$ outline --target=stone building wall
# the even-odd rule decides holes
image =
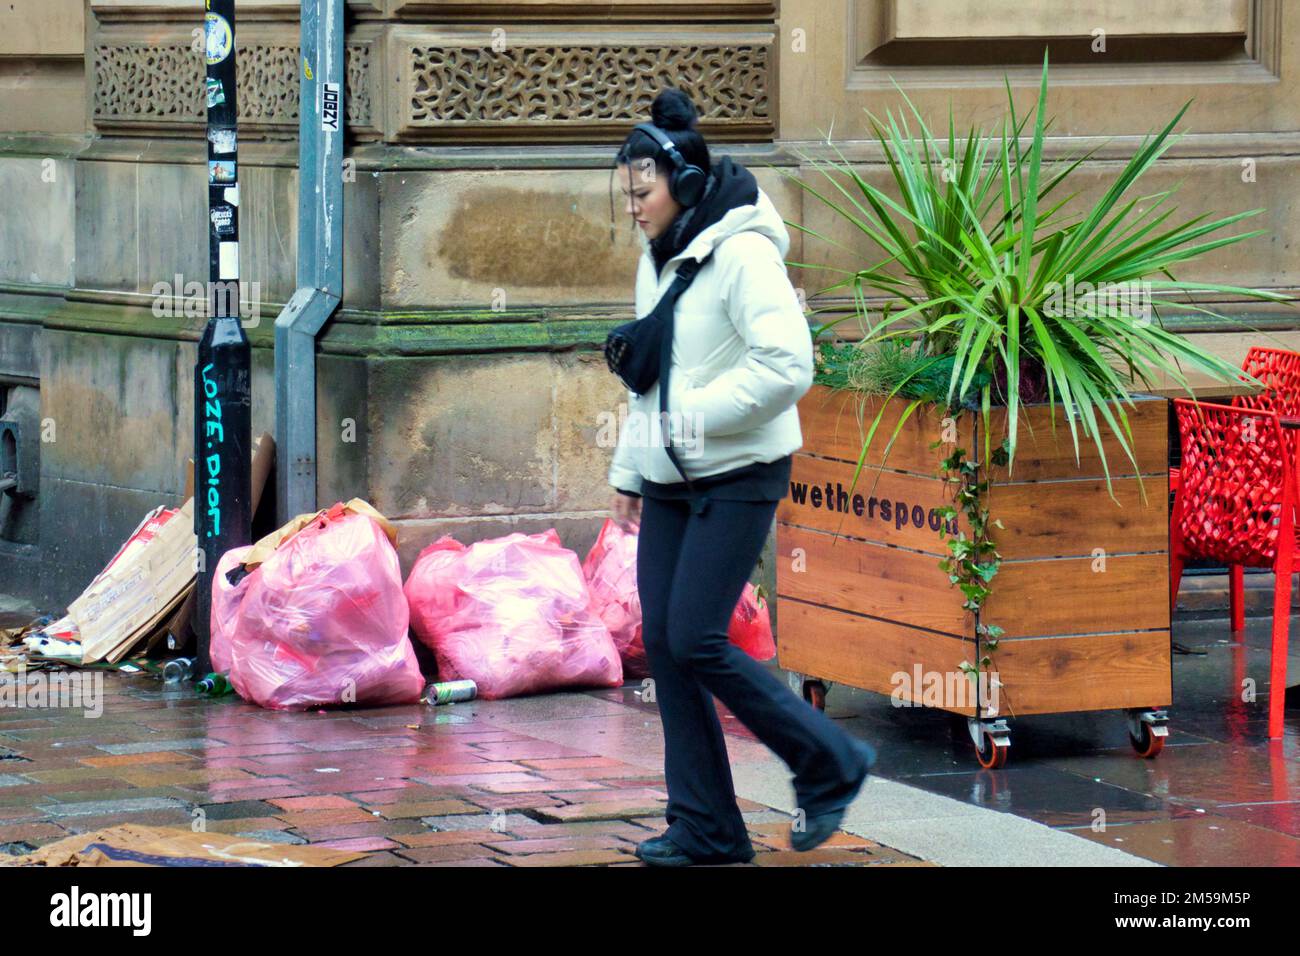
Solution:
[[[598,352],[608,328],[630,317],[637,248],[609,173],[614,148],[666,83],[691,92],[713,147],[749,165],[787,219],[848,238],[780,174],[800,172],[828,132],[874,183],[888,176],[861,112],[899,108],[895,78],[925,113],[944,121],[950,104],[961,125],[1000,116],[1005,73],[1030,105],[1044,41],[1053,53],[1054,156],[1100,144],[1087,172],[1096,181],[1192,96],[1185,137],[1147,185],[1181,183],[1184,212],[1266,207],[1259,223],[1270,235],[1204,259],[1198,277],[1291,290],[1300,283],[1296,251],[1300,92],[1281,78],[1300,67],[1300,12],[1277,0],[1230,0],[1205,4],[983,0],[681,0],[589,2],[558,0],[353,0],[347,6],[344,304],[319,337],[318,501],[363,496],[400,523],[404,566],[441,532],[468,539],[555,526],[567,544],[584,554],[606,514],[608,449],[597,442],[601,420],[623,397]],[[158,289],[208,278],[200,17],[193,4],[152,0],[11,0],[0,13],[0,385],[8,407],[34,401],[52,432],[40,446],[39,491],[33,499],[0,498],[0,592],[21,594],[52,610],[77,594],[149,507],[181,501],[192,416],[191,374],[203,317],[161,307]],[[241,275],[259,309],[246,328],[253,344],[254,433],[273,430],[272,321],[295,287],[298,5],[275,0],[240,0],[237,17],[241,186]],[[1222,308],[1283,341],[1294,341],[1294,314],[1225,302]],[[847,265],[870,257],[807,246],[793,229],[789,260]],[[1227,356],[1243,352],[1250,335],[1220,332],[1204,339]],[[796,267],[791,279],[811,294],[829,281]],[[1093,52],[1098,28],[1106,31],[1106,53]]]

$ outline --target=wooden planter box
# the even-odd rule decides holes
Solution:
[[[980,619],[1004,630],[990,666],[1000,681],[997,711],[968,677],[965,704],[949,695],[937,706],[985,723],[1006,746],[1004,719],[1034,714],[1107,709],[1130,709],[1130,731],[1140,751],[1144,720],[1151,737],[1164,737],[1164,707],[1172,701],[1168,534],[1167,404],[1152,397],[1127,410],[1146,501],[1127,455],[1111,437],[1105,444],[1116,502],[1109,496],[1099,457],[1090,439],[1082,439],[1077,464],[1068,426],[1059,408],[1054,435],[1047,404],[1023,410],[1013,471],[995,467],[988,473],[990,517],[1006,527],[990,529],[1003,561]],[[815,385],[799,403],[804,448],[794,456],[791,493],[777,511],[779,665],[795,673],[811,701],[808,681],[841,683],[934,707],[917,675],[954,675],[986,654],[963,596],[937,564],[947,553],[936,509],[952,503],[949,487],[937,476],[942,449],[929,446],[943,434],[942,416],[923,406],[905,424],[882,468],[882,453],[907,402],[892,398],[855,487],[848,492],[866,431],[880,406],[877,401]],[[957,421],[958,444],[976,459],[984,449],[978,413],[967,412]],[[993,411],[994,436],[1001,436],[1005,412]]]

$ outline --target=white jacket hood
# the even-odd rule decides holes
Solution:
[[[650,241],[638,230],[642,252],[636,279],[635,315],[646,317],[674,279],[678,262],[713,254],[675,304],[667,425],[681,463],[692,480],[757,463],[774,461],[803,447],[796,403],[813,384],[813,345],[804,308],[788,278],[784,258],[790,247],[790,231],[767,194],[759,187],[755,203],[733,207],[693,238],[656,273]],[[609,472],[609,483],[617,489],[640,494],[644,479],[663,484],[681,484],[682,477],[665,451],[657,383],[643,395],[627,390],[626,416],[618,423],[618,443]]]
[[[718,221],[705,228],[681,252],[669,259],[669,263],[685,258],[700,259],[713,250],[723,239],[741,232],[754,232],[767,238],[774,244],[780,256],[784,259],[790,247],[790,234],[784,220],[766,193],[759,186],[756,204],[732,207]],[[653,259],[650,242],[642,231],[637,229],[637,236],[644,256],[648,258],[653,269]]]

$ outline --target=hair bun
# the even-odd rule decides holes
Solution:
[[[665,89],[658,94],[652,105],[651,114],[653,124],[666,131],[692,130],[696,127],[698,119],[696,108],[688,95],[679,89],[670,87]]]

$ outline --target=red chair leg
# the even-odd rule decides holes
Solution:
[[[1171,590],[1170,601],[1170,610],[1171,618],[1176,609],[1177,597],[1185,562],[1182,545],[1182,539],[1180,531],[1181,499],[1176,496],[1172,509],[1169,527],[1170,585]]]
[[[1269,693],[1268,738],[1273,739],[1282,737],[1286,686],[1288,638],[1291,604],[1291,568],[1279,567],[1275,573],[1275,583]]]
[[[1240,564],[1232,564],[1230,568],[1230,617],[1232,634],[1237,634],[1245,630],[1244,601],[1244,567]]]

